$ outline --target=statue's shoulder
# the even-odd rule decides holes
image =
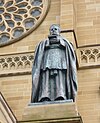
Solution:
[[[44,40],[40,41],[37,45],[37,47],[41,47],[40,46],[45,44],[46,42],[46,40]]]
[[[48,39],[45,39],[43,40],[38,44],[46,44],[48,41]]]
[[[61,36],[62,40],[63,38],[64,44],[67,46],[65,47],[69,47],[74,50],[74,47],[72,43],[67,39]]]
[[[40,50],[44,50],[45,46],[46,46],[48,41],[47,40],[43,40],[39,42],[36,47],[36,51]]]
[[[73,46],[73,45],[69,40],[62,36],[61,37],[67,45],[68,44],[69,44]]]

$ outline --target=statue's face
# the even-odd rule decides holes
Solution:
[[[50,35],[60,35],[60,28],[58,26],[54,25],[50,27]]]

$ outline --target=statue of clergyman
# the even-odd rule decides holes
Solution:
[[[71,43],[60,35],[60,28],[58,25],[54,24],[50,26],[50,34],[47,39],[41,42],[40,42],[35,51],[33,67],[32,72],[32,88],[31,103],[47,101],[67,100],[72,99],[74,102],[77,91],[77,84],[76,65],[76,59],[73,47]]]

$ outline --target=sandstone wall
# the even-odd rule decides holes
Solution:
[[[51,0],[50,7],[50,8],[46,17],[39,27],[29,35],[26,37],[17,42],[7,46],[1,47],[0,48],[0,83],[0,90],[4,96],[8,103],[18,120],[22,120],[22,116],[25,106],[27,106],[30,101],[31,95],[31,73],[32,63],[34,52],[34,50],[36,46],[39,42],[47,37],[49,33],[49,26],[54,23],[60,24],[62,30],[68,30],[66,29],[72,30],[74,29],[76,34],[77,40],[77,47],[76,45],[74,37],[72,32],[68,33],[63,33],[62,35],[64,36],[74,44],[78,62],[78,85],[79,83],[78,89],[77,104],[79,112],[83,118],[84,123],[99,123],[100,121],[100,92],[99,88],[100,84],[100,46],[99,48],[100,42],[100,0]],[[11,58],[12,62],[10,63],[8,58]]]

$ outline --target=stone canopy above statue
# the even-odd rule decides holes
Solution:
[[[35,51],[33,66],[32,71],[32,90],[31,99],[31,103],[42,102],[47,101],[45,102],[52,101],[71,100],[75,101],[75,99],[77,92],[77,81],[76,62],[76,57],[74,51],[73,45],[66,39],[60,35],[60,31],[61,31],[59,26],[55,24],[52,24],[50,28],[50,34],[47,39],[43,40],[45,41],[40,42]]]

